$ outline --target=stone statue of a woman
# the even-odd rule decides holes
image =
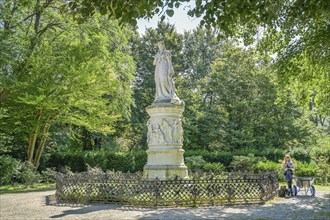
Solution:
[[[174,72],[171,60],[171,53],[170,51],[165,49],[165,45],[163,41],[157,43],[157,44],[159,48],[159,52],[155,55],[153,64],[156,66],[155,69],[155,75],[156,93],[154,103],[163,103],[182,104],[182,101],[177,96],[175,92],[175,85],[172,77],[173,77]]]

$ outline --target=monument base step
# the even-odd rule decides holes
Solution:
[[[156,177],[161,180],[168,179],[177,176],[181,178],[188,178],[188,173],[187,166],[183,165],[145,165],[144,168],[143,177],[147,179],[155,179]]]

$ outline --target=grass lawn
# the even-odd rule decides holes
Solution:
[[[318,185],[314,185],[316,189],[317,190],[326,191],[330,193],[330,186]]]
[[[11,193],[31,192],[36,191],[42,191],[51,190],[55,190],[55,183],[38,183],[30,186],[17,184],[13,185],[4,185],[0,186],[0,194]]]

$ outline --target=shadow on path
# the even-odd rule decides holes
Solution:
[[[330,205],[329,194],[325,194],[321,197],[316,197],[301,195],[294,197],[276,200],[271,203],[263,205],[247,206],[218,207],[179,209],[161,209],[152,213],[148,213],[139,219],[147,220],[152,219],[282,219],[302,219],[306,220],[310,219],[325,220],[330,220]]]
[[[78,209],[70,210],[66,210],[61,214],[51,216],[50,218],[61,218],[68,215],[80,215],[87,214],[89,213],[102,211],[107,210],[111,210],[116,209],[116,207],[112,205],[88,205],[86,206],[81,207]]]
[[[114,204],[91,204],[85,205],[63,204],[52,204],[52,197],[46,197],[46,205],[64,206],[68,206],[69,210],[64,210],[63,213],[51,216],[50,218],[60,218],[71,215],[82,215],[95,212],[109,211],[109,218],[113,210],[127,213],[127,218],[131,218],[129,213],[136,211],[144,213],[139,219],[145,220],[156,219],[276,219],[315,219],[326,220],[330,219],[330,194],[325,193],[321,196],[312,197],[312,196],[299,195],[296,197],[284,198],[280,198],[264,205],[223,206],[194,208],[182,207],[169,207],[165,208],[155,207],[135,207],[126,205]]]

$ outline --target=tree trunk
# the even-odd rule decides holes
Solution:
[[[33,158],[35,149],[35,147],[37,140],[39,132],[40,126],[40,120],[42,116],[43,111],[42,109],[37,111],[35,121],[36,119],[36,123],[35,127],[31,133],[30,132],[29,139],[28,148],[27,152],[28,160],[29,162],[33,162]]]
[[[35,155],[33,162],[33,163],[35,167],[35,169],[39,169],[38,168],[40,164],[40,159],[44,149],[45,144],[47,139],[48,133],[50,126],[50,124],[46,124],[43,130],[43,132],[36,152]]]
[[[42,116],[46,116],[45,115],[42,109],[41,109],[36,112],[35,121],[35,125],[30,133],[28,143],[28,147],[27,151],[28,161],[32,163],[35,167],[36,170],[39,167],[41,155],[42,155],[46,141],[51,123],[51,118],[49,117],[44,121],[42,123]]]
[[[39,131],[39,126],[37,126],[34,131],[35,132],[30,133],[29,142],[28,150],[27,152],[28,156],[28,160],[29,162],[33,162],[34,151],[37,139],[37,138]]]
[[[82,146],[83,150],[88,150],[86,151],[93,150],[92,137],[91,131],[90,133],[84,126],[82,129]]]

